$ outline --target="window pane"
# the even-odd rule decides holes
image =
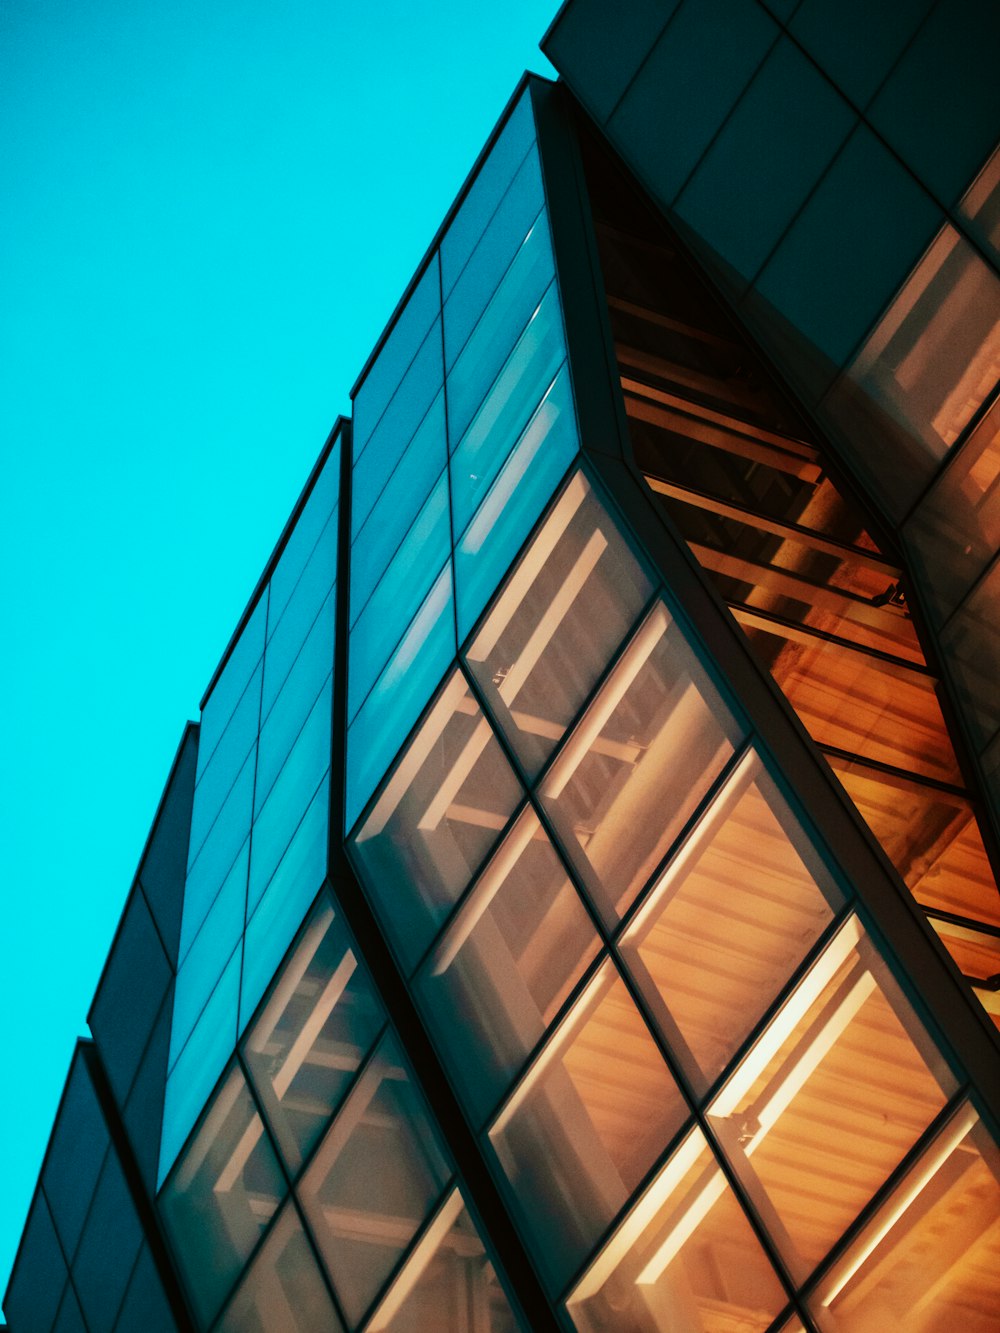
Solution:
[[[207,766],[224,731],[263,653],[268,602],[268,591],[264,590],[227,661],[201,713],[197,770],[198,779]]]
[[[603,968],[521,1082],[489,1133],[512,1190],[521,1223],[552,1287],[558,1289],[582,1259],[683,1123],[686,1106],[622,980],[610,963]]]
[[[752,752],[745,758],[665,870],[623,941],[625,957],[668,1041],[696,1083],[704,1088],[715,1078],[790,977],[833,915],[830,904],[840,899],[829,874],[758,759]]]
[[[574,475],[506,585],[468,651],[468,662],[489,704],[527,770],[536,772],[555,746],[638,617],[653,587],[581,472]]]
[[[249,833],[252,819],[253,790],[256,764],[255,749],[248,757],[201,849],[186,875],[179,953],[182,960],[192,943]]]
[[[455,553],[458,605],[458,635],[465,639],[559,485],[580,449],[568,370],[564,365],[542,400],[459,541]]]
[[[343,1326],[337,1315],[295,1208],[290,1202],[283,1211],[217,1327],[219,1333],[283,1333],[287,1330],[297,1333],[339,1333]]]
[[[665,606],[658,603],[644,621],[545,777],[540,790],[543,801],[594,898],[610,924],[627,910],[732,754],[738,727]]]
[[[195,860],[256,739],[260,716],[262,667],[258,667],[247,686],[208,765],[200,776],[193,800],[188,860],[190,865]]]
[[[284,1159],[294,1171],[301,1165],[345,1092],[382,1025],[383,1014],[364,965],[357,958],[342,920],[324,897],[283,970],[264,1009],[245,1042],[244,1057]]]
[[[515,253],[520,241],[527,233],[543,205],[543,192],[537,149],[531,148],[479,240],[474,251],[444,306],[444,327],[446,367],[450,368]]]
[[[971,1106],[966,1103],[948,1123],[841,1260],[825,1278],[809,1304],[821,1330],[899,1328],[914,1333],[953,1329],[969,1333],[994,1333],[1000,1299],[1000,1153]]]
[[[858,390],[869,399],[875,410],[897,423],[918,447],[909,454],[925,475],[933,470],[933,461],[942,458],[1000,377],[1000,281],[953,228],[944,227],[879,323],[847,373],[854,390],[843,389],[843,401],[848,410]]]
[[[959,211],[982,241],[993,253],[996,259],[1000,261],[1000,148],[991,157],[959,205]]]
[[[260,716],[267,720],[275,699],[300,655],[300,651],[308,636],[324,636],[328,671],[332,664],[334,644],[334,621],[335,593],[331,591],[335,583],[336,563],[336,518],[331,522],[308,564],[267,647],[264,664],[264,680]],[[316,627],[320,622],[326,627],[322,631]]]
[[[404,962],[411,969],[507,823],[523,793],[463,676],[456,671],[400,760],[391,779],[355,840],[367,887]]]
[[[761,1212],[770,1215],[772,1235],[796,1277],[804,1277],[862,1209],[945,1104],[956,1084],[857,920],[851,917],[806,975],[707,1112],[717,1135]]]
[[[329,801],[329,777],[328,773],[321,783],[291,841],[247,924],[244,941],[240,1007],[240,1033],[244,1030],[273,976],[289,944],[294,937],[318,891],[326,872]]]
[[[235,1068],[221,1087],[195,1137],[160,1195],[161,1212],[198,1318],[204,1325],[211,1321],[285,1194],[284,1180],[241,1072]]]
[[[450,1173],[420,1099],[392,1038],[386,1038],[363,1072],[318,1151],[298,1190],[342,1305],[351,1323],[359,1321],[439,1198]]]
[[[695,1128],[679,1146],[577,1285],[567,1303],[575,1327],[583,1333],[607,1333],[626,1328],[632,1333],[698,1333],[737,1330],[741,1333],[764,1333],[786,1301],[784,1290],[701,1132]]]
[[[426,1333],[430,1330],[445,1330],[449,1333],[515,1333],[519,1326],[458,1190],[450,1194],[366,1326],[366,1333]]]
[[[533,314],[488,394],[456,448],[451,461],[453,522],[456,533],[463,531],[485,496],[531,416],[551,385],[565,357],[558,293],[553,281]]]
[[[456,652],[452,569],[450,558],[439,572],[426,597],[348,730],[346,826],[350,830],[455,656]]]
[[[252,913],[330,765],[331,758],[332,680],[328,678],[290,752],[255,823],[253,831],[247,907],[248,916]]]
[[[598,934],[533,810],[526,809],[493,857],[420,974],[417,988],[451,1073],[478,1122],[492,1109],[599,949]]]
[[[523,241],[497,290],[457,359],[448,376],[448,416],[449,438],[452,442],[459,440],[539,302],[553,276],[553,257],[545,214],[540,213]]]
[[[933,678],[912,668],[885,661],[819,635],[805,634],[738,609],[735,613],[759,657],[768,668],[814,740],[823,745],[944,782],[961,784],[961,777],[937,699]]]
[[[307,587],[323,584],[324,571],[328,571],[327,588],[335,577],[337,538],[337,514],[341,461],[341,441],[338,436],[271,576],[269,585],[267,638],[269,642],[277,630],[293,595],[303,597],[306,590],[299,587],[303,578]]]

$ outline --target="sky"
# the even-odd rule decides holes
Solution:
[[[0,767],[0,1010],[7,1035],[0,1071],[0,1293],[4,1292],[66,1073],[177,745],[337,413],[349,411],[349,389],[524,68],[553,75],[536,45],[558,7],[556,0],[506,0],[503,5],[473,6],[466,0],[411,1],[269,0],[4,0],[0,8],[0,556],[3,574],[0,697],[7,699]]]

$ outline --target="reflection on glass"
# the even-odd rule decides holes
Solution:
[[[967,242],[951,227],[943,228],[870,337],[849,371],[849,380],[925,449],[924,458],[940,459],[948,451],[1000,376],[1000,282]]]
[[[340,1333],[343,1329],[294,1206],[289,1203],[281,1214],[216,1328],[219,1333],[304,1333]]]
[[[992,249],[996,257],[1000,261],[1000,148],[988,161],[960,203],[959,210],[979,237]]]
[[[862,1209],[943,1106],[956,1084],[856,919],[848,919],[738,1067],[708,1112],[712,1125],[760,1212],[769,1217],[772,1235],[796,1276],[803,1278]]]
[[[966,1103],[941,1131],[851,1247],[824,1278],[809,1304],[820,1329],[834,1333],[845,1328],[867,1333],[906,1328],[907,1333],[936,1333],[940,1330],[961,1330],[965,1333],[995,1333],[1000,1302],[1000,1153],[972,1107]]]
[[[877,658],[841,643],[773,622],[738,609],[735,613],[758,654],[817,743],[944,782],[959,784],[961,777],[936,696],[934,678],[903,664]]]
[[[571,1293],[566,1306],[580,1333],[658,1333],[731,1333],[764,1333],[786,1301],[784,1290],[700,1130],[693,1129],[662,1168]]]
[[[599,949],[598,936],[557,855],[532,810],[525,810],[490,862],[419,974],[417,988],[453,1077],[478,1121],[493,1107]]]
[[[637,632],[542,781],[540,793],[590,892],[610,923],[627,910],[732,754],[739,728],[684,637],[680,627],[661,602],[656,604]]]
[[[510,1186],[523,1224],[550,1284],[558,1290],[623,1205],[685,1119],[686,1108],[681,1095],[622,980],[609,962],[587,987],[573,1011],[526,1074],[490,1130],[490,1137]]]
[[[755,754],[748,753],[665,870],[623,940],[624,954],[673,1051],[685,1062],[695,1082],[704,1087],[715,1078],[790,977],[832,916],[831,905],[840,899],[829,874]]]
[[[426,1114],[393,1039],[387,1037],[366,1066],[320,1146],[298,1190],[345,1314],[352,1323],[359,1321],[441,1195],[450,1173]]]
[[[412,1252],[366,1326],[366,1333],[426,1333],[430,1330],[445,1330],[449,1333],[515,1333],[519,1326],[457,1188],[451,1192]]]
[[[365,873],[365,882],[405,963],[412,966],[506,824],[521,796],[521,789],[463,676],[456,671],[398,762],[391,778],[354,842]]]
[[[583,475],[576,472],[505,585],[468,652],[468,661],[484,694],[526,768],[535,772],[554,748],[639,615],[653,587]]]
[[[1000,398],[992,406],[904,527],[922,585],[928,592],[939,622],[952,612],[1000,548]]]
[[[1000,728],[1000,699],[997,684],[1000,672],[1000,557],[993,563],[953,615],[941,635],[942,648],[950,660],[953,677],[977,750],[989,743]]]
[[[967,799],[960,795],[837,756],[828,756],[831,766],[916,899],[924,906],[1000,926],[1000,899],[978,825]]]
[[[201,1323],[209,1324],[285,1194],[284,1180],[241,1072],[234,1068],[218,1091],[200,1127],[160,1195],[160,1205],[168,1234],[186,1280],[188,1293]]]
[[[301,1165],[345,1092],[383,1023],[382,1011],[364,967],[356,957],[344,925],[327,899],[322,899],[295,950],[286,963],[261,1014],[245,1042],[244,1057],[285,1161],[294,1171]]]

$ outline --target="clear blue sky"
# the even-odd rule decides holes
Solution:
[[[170,0],[4,0],[0,10],[0,532],[3,578],[0,690],[7,701],[0,772],[0,1007],[6,1037],[0,1071],[0,1294],[6,1283],[76,1036],[85,1032],[85,1016],[177,743],[316,455],[370,349],[524,67],[551,74],[536,45],[557,7],[556,0],[512,0],[478,7],[465,0],[376,0],[365,6],[337,0]]]

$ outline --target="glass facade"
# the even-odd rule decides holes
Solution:
[[[34,1329],[510,1333],[514,1330],[789,1333],[992,1327],[1000,1298],[1000,1173],[996,1089],[1000,915],[987,778],[1000,772],[991,645],[996,539],[995,175],[980,145],[966,175],[911,142],[898,111],[939,21],[929,0],[876,17],[862,58],[850,60],[831,4],[704,0],[630,6],[599,51],[587,34],[600,6],[572,0],[546,39],[602,135],[563,89],[524,79],[354,388],[352,421],[337,424],[186,736],[90,1017],[96,1041],[74,1066],[5,1307],[13,1333]],[[812,302],[800,275],[847,216],[827,307]],[[915,504],[888,523],[877,485],[892,459],[911,458]],[[834,421],[884,433],[880,459],[850,476]],[[717,203],[763,138],[790,167],[763,168],[728,214]],[[751,337],[776,357],[775,310],[797,327],[782,388]],[[667,115],[677,134],[648,132]]]

